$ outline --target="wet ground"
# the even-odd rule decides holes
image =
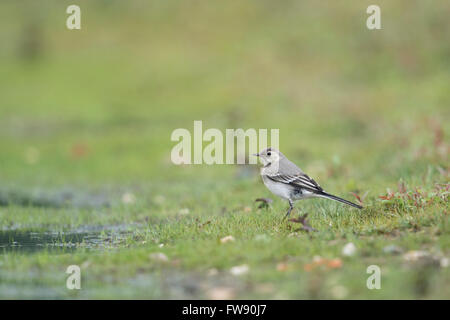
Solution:
[[[106,192],[89,192],[70,187],[66,187],[59,190],[44,190],[40,189],[30,190],[20,190],[5,188],[0,188],[0,207],[12,205],[29,207],[62,208],[66,207],[79,208],[96,208],[109,207],[112,201],[111,196]]]
[[[44,250],[54,252],[71,252],[80,248],[89,249],[99,249],[114,248],[121,244],[130,233],[140,227],[138,224],[127,225],[100,225],[96,226],[88,225],[70,230],[48,230],[33,227],[24,229],[12,226],[0,229],[0,253],[13,252],[31,253]],[[109,190],[93,191],[82,190],[72,187],[51,190],[43,189],[21,189],[9,188],[2,186],[0,190],[0,207],[7,207],[11,205],[22,207],[53,208],[95,209],[110,208],[115,199],[120,198],[121,192],[117,190],[113,191]]]
[[[124,242],[126,237],[131,233],[128,226],[111,226],[110,228],[91,228],[93,227],[81,228],[68,232],[34,231],[12,230],[6,230],[0,231],[0,253],[10,252],[27,253],[31,253],[43,250],[54,252],[70,252],[82,248],[90,250],[114,248]]]

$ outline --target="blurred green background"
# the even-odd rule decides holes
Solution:
[[[365,26],[369,1],[314,2],[310,1],[230,1],[219,3],[200,1],[20,1],[2,1],[0,13],[1,70],[0,99],[0,147],[2,151],[0,177],[3,183],[22,181],[28,184],[117,182],[174,178],[195,171],[195,175],[226,175],[234,169],[217,166],[187,169],[173,166],[170,161],[171,132],[178,127],[192,129],[194,120],[203,120],[205,128],[280,128],[280,148],[306,168],[321,159],[328,163],[335,154],[351,169],[351,176],[361,181],[376,180],[380,170],[388,171],[394,182],[406,170],[412,170],[408,146],[425,147],[434,137],[429,121],[439,122],[447,135],[450,97],[449,82],[450,72],[450,5],[445,1],[379,1],[382,11],[382,30],[369,31]],[[81,5],[82,30],[66,29],[66,6],[74,3]],[[31,166],[26,160],[27,151],[39,154]]]
[[[446,1],[376,1],[381,8],[381,30],[368,30],[366,8],[374,1],[271,1],[267,0],[221,1],[49,1],[1,1],[0,6],[0,195],[2,228],[66,230],[79,225],[110,223],[133,223],[150,215],[175,216],[185,207],[196,213],[213,215],[225,206],[251,206],[255,198],[269,195],[259,179],[255,165],[248,172],[240,166],[225,165],[175,166],[170,159],[172,131],[177,128],[193,129],[193,120],[202,120],[204,128],[280,128],[280,148],[292,160],[330,192],[349,198],[350,192],[363,193],[367,190],[372,201],[402,180],[412,187],[432,188],[434,183],[448,183],[448,141],[450,113],[450,3]],[[72,187],[78,190],[131,190],[138,200],[138,207],[130,209],[79,212],[71,208],[57,212],[33,207],[33,193]],[[81,6],[81,30],[68,30],[66,9],[71,3]],[[17,193],[32,198],[30,207],[17,207]],[[52,258],[38,256],[28,263],[52,264]],[[438,246],[448,254],[448,229],[444,227],[445,240]],[[448,225],[448,205],[432,211],[447,215],[444,226]],[[16,257],[7,264],[13,271],[23,261]],[[275,209],[282,212],[286,205],[277,200]],[[162,210],[157,204],[162,195],[167,200]],[[393,291],[386,297],[395,297],[397,292]],[[224,230],[214,237],[227,235]]]

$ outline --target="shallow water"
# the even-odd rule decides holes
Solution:
[[[0,253],[13,252],[31,253],[43,250],[54,252],[71,252],[80,248],[89,249],[107,249],[114,248],[123,243],[130,231],[121,230],[121,228],[116,228],[112,230],[81,231],[84,229],[68,232],[51,232],[47,231],[41,232],[17,230],[6,230],[0,231]]]
[[[82,208],[95,208],[110,207],[112,204],[112,196],[105,192],[89,192],[68,187],[56,190],[39,189],[31,190],[26,190],[6,189],[3,187],[0,188],[0,206],[7,206],[12,205],[30,207],[28,206],[46,208],[63,208],[67,207]]]

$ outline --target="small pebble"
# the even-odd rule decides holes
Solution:
[[[226,236],[220,239],[220,242],[223,243],[231,242],[235,241],[235,238],[233,236],[229,235],[230,236]]]
[[[230,271],[231,274],[235,276],[238,276],[243,275],[249,272],[249,268],[248,265],[239,265],[241,266],[236,266],[231,268]]]
[[[357,250],[355,245],[351,242],[345,245],[342,250],[342,255],[350,257],[350,256],[354,256]]]

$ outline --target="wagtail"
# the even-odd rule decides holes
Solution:
[[[289,160],[279,151],[274,148],[268,148],[254,155],[259,157],[263,164],[260,172],[265,186],[274,194],[289,201],[289,208],[285,217],[288,217],[293,209],[294,202],[301,199],[319,197],[333,200],[341,202],[362,210],[362,206],[325,192],[319,184],[307,175],[293,163]]]

